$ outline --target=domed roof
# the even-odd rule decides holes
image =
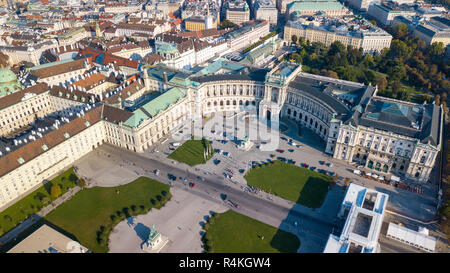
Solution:
[[[18,82],[17,77],[12,71],[4,68],[0,68],[0,97],[11,94],[12,93],[23,88],[21,84]]]
[[[12,71],[5,68],[0,68],[0,84],[3,84],[12,83],[18,80],[16,76]]]

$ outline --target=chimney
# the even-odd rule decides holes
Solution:
[[[167,83],[168,82],[167,73],[165,72],[163,72],[163,77],[164,83]]]

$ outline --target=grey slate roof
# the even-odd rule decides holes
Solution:
[[[314,75],[305,73],[300,73],[294,80],[290,82],[289,87],[297,90],[314,99],[320,100],[327,105],[342,118],[345,116],[351,116],[352,112],[356,106],[366,101],[368,97],[371,97],[375,90],[375,87],[344,81]],[[335,90],[339,92],[350,94],[354,97],[353,103],[348,101],[344,101],[336,94]]]
[[[237,73],[230,74],[226,74],[208,75],[190,78],[194,81],[201,83],[215,81],[239,80],[248,81],[254,81],[263,83],[266,75],[270,70],[266,69],[257,69],[248,67],[243,69]]]
[[[440,108],[433,104],[422,105],[418,104],[405,103],[380,97],[373,97],[367,105],[362,113],[355,113],[352,118],[352,125],[360,125],[377,129],[387,131],[417,139],[424,143],[429,143],[435,146],[439,145],[440,125]],[[415,123],[419,127],[414,127]]]

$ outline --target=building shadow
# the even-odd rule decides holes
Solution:
[[[144,243],[149,239],[150,231],[151,231],[150,228],[141,223],[138,223],[134,228],[134,230],[139,238],[143,241],[141,242]]]
[[[344,222],[338,220],[337,215],[345,194],[344,187],[339,185],[334,185],[328,191],[328,183],[321,182],[319,178],[309,178],[305,185],[301,191],[296,202],[281,222],[276,233],[270,243],[272,247],[283,253],[295,252],[308,253],[322,253],[325,247],[330,234],[340,235],[340,231]],[[325,183],[318,186],[317,183]]]
[[[309,128],[293,120],[286,118],[282,118],[279,120],[289,126],[288,130],[281,132],[281,134],[286,136],[297,142],[301,142],[301,145],[305,145],[320,151],[324,151],[326,147],[326,143],[319,135]]]

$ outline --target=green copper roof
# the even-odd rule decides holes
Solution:
[[[287,6],[290,12],[306,10],[324,10],[322,11],[331,10],[340,10],[345,9],[343,5],[337,1],[329,0],[312,0],[308,1],[296,1],[289,4]]]
[[[0,97],[13,93],[15,91],[19,90],[23,88],[21,84],[18,82],[17,77],[13,72],[9,70],[4,68],[0,68]]]
[[[158,42],[156,51],[159,53],[170,54],[175,54],[179,52],[178,49],[177,45],[175,44],[168,43],[164,42]]]
[[[0,84],[5,83],[7,83],[12,81],[16,81],[17,80],[17,76],[10,70],[4,68],[0,68]]]
[[[175,103],[181,98],[185,97],[185,94],[179,89],[175,87],[169,90],[152,100],[133,112],[133,116],[130,117],[124,124],[130,127],[136,127],[140,125],[142,121],[153,118],[155,116],[160,112],[163,111]]]
[[[235,63],[228,62],[227,59],[221,58],[199,71],[196,75],[197,76],[201,76],[206,75],[213,74],[222,69],[228,70],[231,71],[238,71],[244,68],[246,66],[239,65]]]

